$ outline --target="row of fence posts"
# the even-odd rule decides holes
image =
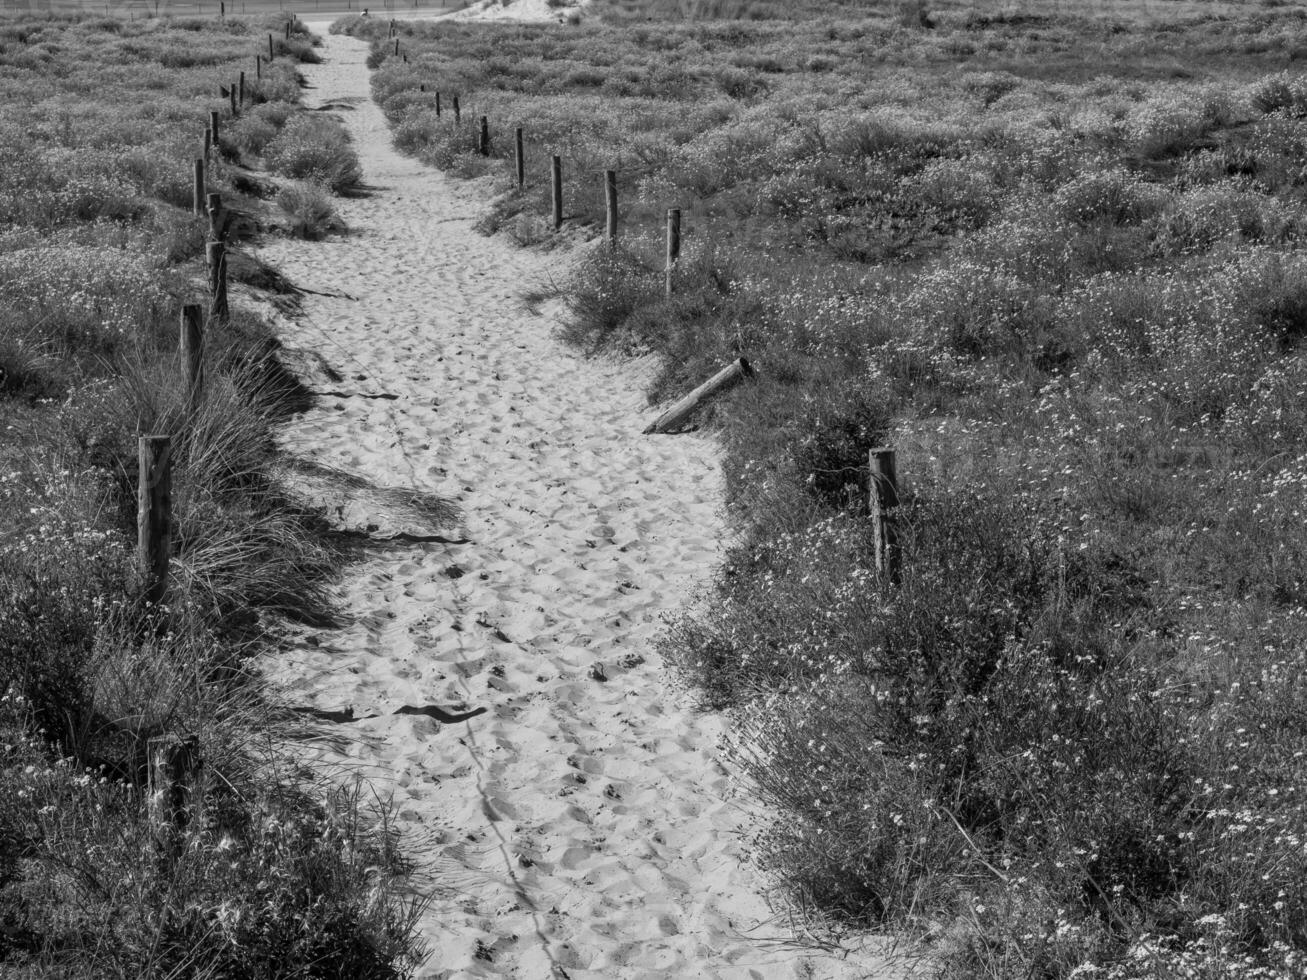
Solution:
[[[194,820],[204,794],[201,779],[203,765],[197,737],[169,734],[148,740],[148,817],[159,847],[158,860],[166,866],[178,858],[187,826]],[[145,584],[145,599],[153,605],[161,604],[167,597],[173,534],[172,499],[172,436],[153,434],[138,437],[138,490],[137,499],[138,567]],[[223,212],[220,195],[208,192],[206,170],[211,153],[216,153],[220,138],[220,111],[210,111],[200,154],[194,161],[193,214],[208,217],[208,233],[205,250],[209,299],[208,322],[210,326],[223,324],[229,317],[226,237],[229,217]],[[202,304],[185,304],[180,313],[178,350],[185,395],[185,418],[193,418],[203,398],[205,325]],[[238,115],[247,98],[244,71],[226,92],[233,118]],[[262,79],[263,57],[255,55],[255,77]],[[268,61],[275,59],[274,37],[268,34]]]
[[[900,505],[895,450],[888,447],[871,448],[868,457],[869,484],[868,511],[873,524],[874,559],[877,572],[885,580],[897,586],[901,576],[901,550],[896,524],[897,509]],[[665,291],[669,299],[673,294],[674,272],[681,253],[682,211],[678,208],[670,208],[666,217]],[[602,172],[605,204],[605,239],[614,243],[619,236],[618,205],[618,171],[609,169]],[[558,231],[563,223],[563,173],[561,156],[551,155],[551,213],[553,230]],[[514,134],[514,172],[518,189],[525,187],[525,161],[523,128],[517,127]],[[490,148],[488,117],[481,115],[476,148],[481,155],[489,156]],[[459,122],[458,99],[454,96],[455,122]],[[440,115],[440,93],[436,91],[436,112]],[[749,373],[746,365],[741,373]]]
[[[138,535],[138,566],[145,582],[145,597],[150,603],[161,604],[167,593],[172,531],[171,510],[171,437],[167,435],[142,435],[138,442],[139,472],[137,517]],[[193,162],[193,214],[209,218],[205,252],[209,301],[208,324],[223,324],[229,318],[227,236],[230,215],[223,211],[220,194],[208,191],[206,172],[211,153],[215,153],[220,141],[220,111],[210,111],[200,154]],[[199,407],[203,386],[204,315],[201,304],[186,304],[180,312],[179,353],[184,384],[186,416],[190,418]],[[244,71],[228,91],[234,116],[245,101],[245,75]],[[255,55],[256,78],[262,78],[262,56]],[[269,50],[273,52],[273,37],[269,35]]]
[[[666,227],[665,291],[668,298],[673,294],[674,270],[680,258],[682,212],[680,208],[672,208],[667,210]],[[605,204],[605,238],[612,242],[619,237],[618,172],[612,169],[603,171],[603,180]],[[550,168],[551,206],[551,224],[554,231],[560,230],[564,222],[563,168],[561,155],[551,155]],[[514,172],[517,188],[524,189],[526,181],[524,129],[518,126],[514,132]],[[489,157],[491,150],[489,119],[483,114],[479,119],[476,137],[476,150],[480,155]],[[455,124],[461,123],[461,109],[458,95],[453,95],[451,101]],[[438,118],[442,116],[442,93],[437,90],[434,94],[434,109]],[[426,93],[426,84],[419,84],[420,91]]]

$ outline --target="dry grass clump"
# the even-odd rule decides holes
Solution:
[[[1283,68],[1296,54],[1297,11],[1198,4],[1162,13],[1129,3],[1080,11],[1039,3],[995,13],[946,4],[877,11],[829,0],[793,5],[611,0],[579,26],[404,24],[406,63],[394,57],[381,24],[346,19],[339,27],[373,40],[374,90],[404,151],[457,172],[476,169],[470,129],[434,112],[434,93],[459,94],[466,117],[490,116],[493,159],[508,158],[515,125],[528,134],[527,189],[505,186],[488,226],[547,243],[548,155],[564,157],[568,223],[597,231],[603,210],[598,171],[620,169],[623,239],[581,261],[569,286],[574,342],[656,350],[666,359],[654,396],[676,395],[742,353],[760,375],[711,408],[724,440],[730,504],[740,532],[706,608],[673,627],[664,646],[711,703],[734,712],[736,757],[775,807],[776,822],[760,830],[760,854],[808,908],[845,923],[895,923],[930,942],[946,977],[1302,977],[1307,963],[1307,906],[1303,905],[1307,707],[1301,682],[1307,545],[1301,526],[1307,437],[1302,340],[1307,328],[1307,263],[1303,258],[1302,79]],[[903,575],[896,585],[877,575],[866,508],[866,451],[889,442],[900,450]],[[661,296],[661,224],[669,206],[684,208],[687,233],[673,299]]]
[[[332,203],[329,189],[313,181],[300,181],[283,187],[278,196],[278,204],[290,218],[290,228],[293,234],[299,237],[314,239],[323,237],[326,233],[341,229],[341,222]]]
[[[182,389],[176,337],[178,307],[195,300],[205,225],[190,213],[190,165],[208,109],[262,36],[241,23],[24,17],[0,23],[0,119],[11,134],[0,175],[0,403],[0,782],[0,974],[72,977],[218,976],[397,977],[410,961],[412,906],[398,898],[392,882],[404,872],[380,805],[322,784],[278,748],[291,734],[244,665],[269,642],[266,625],[272,616],[324,622],[332,616],[323,583],[341,557],[316,518],[287,501],[275,474],[273,426],[302,403],[303,393],[278,364],[267,324],[243,313],[207,326],[203,394],[189,403]],[[169,434],[173,445],[173,563],[165,604],[148,606],[134,556],[138,435]],[[188,824],[164,832],[147,821],[149,744],[160,738],[193,739],[205,765]],[[294,118],[297,78],[284,59],[270,67],[239,122],[224,116],[223,155],[252,161]],[[211,184],[235,208],[249,207],[222,159],[211,166]]]
[[[304,114],[291,118],[277,136],[264,145],[263,156],[270,169],[287,177],[317,182],[338,193],[356,186],[362,177],[357,155],[338,120]]]

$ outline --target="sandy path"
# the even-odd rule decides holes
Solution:
[[[559,309],[527,310],[522,291],[547,282],[560,259],[476,234],[471,225],[484,204],[485,184],[457,183],[392,151],[383,115],[370,100],[363,42],[331,36],[322,66],[307,66],[309,104],[341,103],[374,194],[339,207],[352,234],[326,243],[272,242],[262,252],[297,284],[353,298],[307,296],[302,320],[284,324],[287,345],[315,351],[342,374],[341,397],[325,397],[284,434],[289,451],[381,485],[434,494],[456,503],[459,519],[441,533],[464,542],[395,544],[352,567],[337,588],[354,621],[340,630],[304,630],[266,670],[295,703],[381,716],[334,728],[352,740],[317,752],[361,769],[393,800],[432,901],[420,927],[431,950],[422,977],[861,977],[884,974],[870,952],[842,960],[796,946],[763,899],[764,881],[745,859],[747,817],[716,752],[722,722],[693,712],[650,647],[664,613],[676,609],[719,557],[721,482],[714,445],[702,436],[641,437],[648,411],[638,364],[578,357],[553,338]],[[456,724],[392,712],[402,704],[488,710]],[[340,510],[344,524],[403,524],[402,518],[355,504]]]

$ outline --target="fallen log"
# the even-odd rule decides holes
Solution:
[[[754,372],[745,358],[741,357],[732,363],[681,399],[643,430],[643,434],[666,433],[676,428],[698,410],[704,403],[733,386],[741,380],[753,376]]]

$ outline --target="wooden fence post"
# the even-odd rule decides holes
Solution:
[[[239,104],[244,105],[246,98],[246,73],[240,70],[238,84],[238,100]]]
[[[256,54],[255,58],[256,64],[256,80],[261,80],[262,76],[262,64],[263,60],[262,55]]]
[[[268,58],[269,62],[275,60],[275,54],[273,36],[270,32],[267,36],[268,40]]]
[[[666,295],[670,299],[673,294],[673,280],[675,267],[679,259],[681,244],[681,208],[668,209],[667,217],[665,274],[666,278]]]
[[[187,304],[182,307],[180,323],[179,350],[186,387],[187,395],[186,399],[188,414],[192,414],[199,405],[203,383],[202,360],[203,336],[201,306],[197,304]]]
[[[562,182],[562,173],[561,156],[553,155],[551,159],[551,186],[552,208],[552,224],[555,231],[561,228],[563,219]]]
[[[225,0],[220,1],[220,21],[225,21]]]
[[[237,90],[235,85],[231,85],[228,90],[230,109],[233,119],[239,115],[238,98]]]
[[[452,103],[455,122],[456,124],[461,123],[461,112],[459,96],[455,94],[452,98]]]
[[[520,126],[515,129],[515,166],[517,185],[520,190],[524,187],[525,177],[525,168],[524,149],[523,130]]]
[[[202,158],[207,165],[209,159],[213,141],[212,138],[212,131],[210,127],[205,126],[202,145]]]
[[[435,93],[435,111],[438,118],[441,117],[442,112],[441,101],[441,93],[437,90]]]
[[[210,241],[206,247],[206,257],[208,264],[210,297],[211,295],[210,318],[214,321],[225,321],[228,315],[227,280],[227,265],[225,245],[222,241]]]
[[[488,117],[483,114],[480,118],[480,125],[478,137],[478,150],[481,156],[489,156],[490,152],[490,142],[488,122]]]
[[[186,829],[192,823],[201,802],[201,787],[199,777],[202,766],[198,737],[171,734],[152,738],[147,741],[148,764],[148,795],[147,812],[150,826],[165,866],[175,861],[180,854]]]
[[[159,604],[166,593],[170,552],[171,524],[171,441],[169,436],[140,436],[138,443],[138,566],[145,580],[147,602]]]
[[[285,40],[289,40],[291,36],[291,28],[293,20],[293,16],[292,19],[287,21],[285,24],[284,37]]]
[[[209,238],[214,241],[220,241],[225,237],[222,233],[222,216],[221,197],[219,193],[215,192],[207,194],[206,209],[209,219]]]
[[[205,160],[201,157],[194,160],[193,196],[193,211],[195,215],[200,216],[204,214],[206,189],[205,170]]]
[[[677,429],[710,399],[726,391],[743,380],[755,376],[746,358],[740,357],[678,401],[643,430],[643,434],[663,433]]]
[[[216,148],[219,144],[220,135],[219,124],[219,112],[215,110],[210,112],[209,129],[212,141],[212,145]]]
[[[869,450],[869,512],[873,522],[875,561],[877,570],[883,579],[895,585],[900,582],[901,558],[895,515],[892,511],[899,506],[899,497],[896,467],[895,450],[887,446]]]
[[[615,242],[618,236],[617,170],[604,170],[605,203],[606,207],[606,237],[609,242]]]

